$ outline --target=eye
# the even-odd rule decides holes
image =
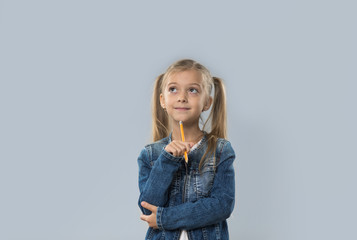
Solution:
[[[198,90],[195,88],[190,88],[189,91],[191,93],[198,93]]]
[[[178,92],[177,91],[176,87],[170,87],[169,90],[169,92],[174,93]]]

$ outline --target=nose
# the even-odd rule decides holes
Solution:
[[[184,92],[178,95],[178,102],[187,102],[187,97],[185,92]]]

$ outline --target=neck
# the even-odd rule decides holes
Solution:
[[[185,142],[191,142],[195,143],[199,141],[202,137],[203,136],[203,132],[200,129],[198,123],[196,124],[187,124],[183,123],[184,134],[185,138]],[[172,128],[173,128],[172,135],[172,140],[182,140],[181,136],[181,132],[179,122],[173,121]]]

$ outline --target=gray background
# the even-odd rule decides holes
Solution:
[[[356,224],[356,117],[356,53],[356,4],[352,1],[260,1],[95,1],[0,1],[0,159],[0,239],[102,240],[121,239],[144,239],[147,225],[139,219],[137,176],[137,156],[144,145],[150,141],[151,114],[150,107],[151,90],[155,77],[166,69],[172,62],[182,58],[193,58],[207,66],[213,74],[225,80],[228,97],[229,138],[236,152],[237,193],[235,209],[229,221],[231,239],[251,240],[355,239],[357,235],[352,229]]]

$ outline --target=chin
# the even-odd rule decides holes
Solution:
[[[199,121],[199,118],[196,119],[191,117],[192,118],[188,117],[176,117],[178,118],[173,118],[173,120],[177,122],[182,121],[183,123],[188,122],[192,123],[191,122]]]
[[[174,117],[176,118],[172,118],[172,120],[177,122],[182,121],[183,122],[191,120],[189,118],[179,117]]]

